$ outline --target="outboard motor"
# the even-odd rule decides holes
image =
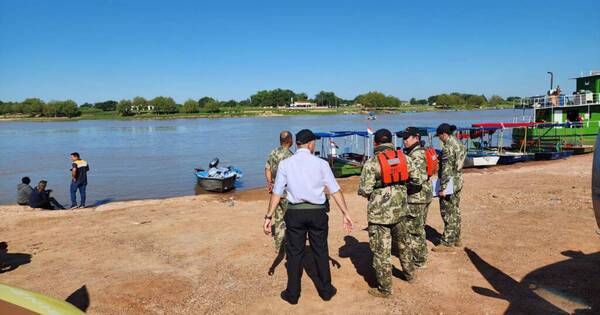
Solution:
[[[217,167],[219,163],[219,159],[218,158],[214,158],[209,164],[209,168],[215,168]]]

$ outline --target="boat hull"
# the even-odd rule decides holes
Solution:
[[[221,179],[211,178],[202,178],[198,177],[197,180],[198,185],[204,190],[214,192],[226,192],[231,190],[235,188],[236,176],[232,176],[230,177]]]
[[[571,151],[564,151],[558,152],[554,151],[551,151],[547,152],[535,152],[535,160],[552,160],[563,159],[568,157],[572,155],[574,153]]]
[[[535,156],[532,154],[499,154],[499,159],[497,164],[502,165],[506,165],[529,161],[534,160]]]
[[[334,163],[334,164],[331,168],[333,173],[336,178],[340,178],[352,176],[360,175],[362,171],[362,166],[359,166],[347,163]]]
[[[468,155],[465,159],[463,168],[485,167],[487,167],[497,165],[500,158],[498,155],[488,155],[474,156],[470,156]]]

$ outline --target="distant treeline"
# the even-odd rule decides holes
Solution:
[[[466,94],[462,93],[454,92],[453,93],[430,96],[427,100],[423,99],[421,100],[411,99],[409,104],[433,104],[444,107],[463,106],[465,105],[482,107],[483,106],[490,106],[494,107],[503,104],[509,103],[521,98],[516,96],[508,97],[505,101],[501,96],[493,95],[488,99],[485,95]]]
[[[182,104],[177,104],[172,97],[159,96],[149,100],[139,96],[130,100],[126,99],[118,101],[111,100],[94,103],[85,103],[78,106],[73,100],[59,101],[50,101],[46,103],[40,99],[34,98],[27,99],[22,102],[0,102],[0,115],[19,114],[35,117],[77,117],[83,113],[106,112],[118,112],[122,117],[144,113],[163,114],[186,113],[219,113],[223,108],[231,109],[247,107],[287,107],[295,101],[305,101],[328,107],[339,107],[359,104],[366,108],[389,108],[400,107],[404,105],[435,105],[441,107],[472,106],[497,106],[511,101],[517,97],[510,97],[505,100],[501,96],[493,95],[489,99],[483,95],[455,93],[435,95],[425,99],[417,99],[413,98],[408,102],[404,102],[393,96],[374,91],[359,95],[350,101],[336,96],[334,92],[322,91],[310,99],[306,93],[296,93],[290,89],[260,90],[247,99],[240,101],[233,100],[222,101],[206,96],[199,99],[188,99]]]

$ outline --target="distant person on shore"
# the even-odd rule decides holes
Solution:
[[[305,129],[296,134],[296,139],[297,150],[293,156],[280,162],[268,209],[266,213],[263,229],[266,234],[270,234],[273,214],[285,191],[288,205],[285,215],[286,230],[285,235],[285,247],[287,259],[287,287],[280,295],[282,299],[291,304],[297,304],[301,293],[301,281],[306,244],[308,238],[316,270],[314,280],[319,296],[326,301],[331,300],[338,290],[331,284],[331,275],[329,263],[328,235],[329,229],[325,189],[329,191],[342,213],[342,223],[348,233],[352,230],[353,224],[343,195],[327,162],[314,155],[316,137],[312,131]]]
[[[53,210],[66,209],[52,197],[50,197],[51,190],[46,190],[47,185],[47,181],[41,180],[38,184],[36,188],[32,190],[29,201],[30,208],[36,208],[49,210]]]
[[[87,173],[89,170],[89,166],[87,161],[81,159],[79,153],[73,152],[71,155],[72,164],[71,169],[72,180],[70,185],[71,207],[72,209],[77,208],[84,208],[86,200]],[[76,195],[77,190],[79,190],[80,196],[80,204],[81,205],[77,206]]]
[[[29,205],[29,199],[33,190],[33,189],[30,185],[31,181],[29,177],[24,177],[21,179],[21,183],[17,185],[17,203],[20,205]]]
[[[461,191],[463,186],[463,178],[462,171],[467,149],[462,143],[453,136],[456,126],[443,123],[437,127],[436,134],[442,143],[442,151],[438,173],[438,177],[440,181],[439,194],[438,192],[441,215],[444,223],[444,229],[440,244],[431,250],[438,252],[446,252],[453,251],[455,247],[462,247],[461,238],[461,223],[460,200]],[[453,182],[453,193],[446,195],[444,191],[448,188],[451,181]]]
[[[272,150],[268,156],[265,166],[265,176],[267,183],[267,189],[270,195],[273,189],[274,183],[277,173],[279,163],[293,155],[290,149],[293,143],[292,133],[288,131],[282,131],[279,135],[279,140],[280,146]],[[273,214],[273,221],[271,227],[271,231],[274,241],[275,249],[278,254],[275,260],[279,262],[283,259],[285,252],[284,246],[285,236],[285,229],[284,216],[287,209],[287,202],[285,192]],[[273,267],[269,269],[268,275],[273,275],[274,271]]]

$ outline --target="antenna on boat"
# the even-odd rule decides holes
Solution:
[[[553,88],[553,79],[554,75],[553,72],[548,71],[547,73],[550,74],[550,90],[554,89]]]

